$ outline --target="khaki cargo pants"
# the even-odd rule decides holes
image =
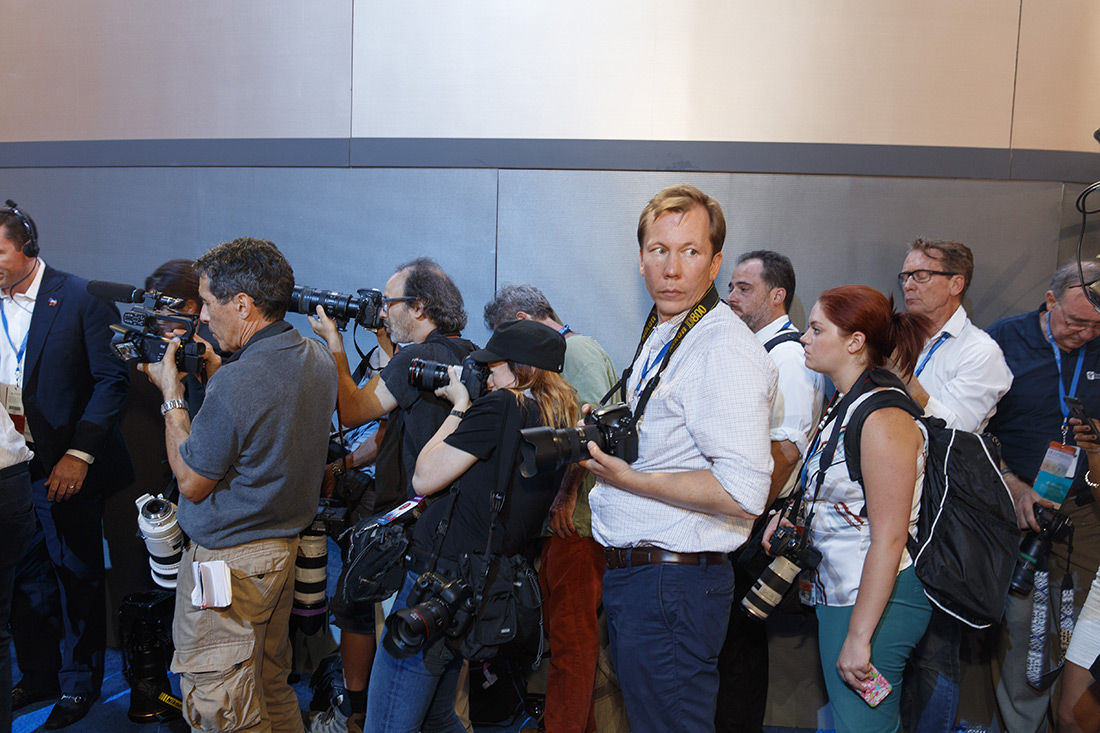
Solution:
[[[184,552],[179,568],[173,634],[175,650],[171,670],[180,674],[184,717],[194,730],[206,732],[249,731],[304,731],[295,693],[286,681],[292,664],[288,628],[294,585],[293,576],[298,537],[261,540],[221,550],[209,550],[191,542]],[[195,608],[190,601],[194,584],[192,563],[223,559],[231,569],[232,601],[227,608]]]

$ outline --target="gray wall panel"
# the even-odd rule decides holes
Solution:
[[[152,268],[169,257],[198,255],[214,243],[245,234],[271,238],[285,250],[302,284],[349,292],[361,287],[381,287],[396,265],[421,254],[436,257],[462,288],[471,322],[466,334],[483,343],[482,309],[498,283],[531,281],[541,286],[571,325],[602,340],[618,364],[629,358],[649,301],[638,273],[635,223],[648,198],[665,185],[682,181],[696,184],[722,201],[730,223],[720,284],[722,294],[738,253],[763,246],[789,253],[800,277],[794,316],[799,325],[819,291],[841,283],[867,283],[891,293],[908,242],[916,235],[961,239],[972,247],[977,258],[976,278],[966,303],[979,326],[1037,305],[1053,267],[1072,256],[1076,233],[1072,201],[1080,187],[1065,192],[1059,183],[818,176],[586,171],[495,171],[490,169],[60,168],[56,169],[0,169],[0,195],[16,199],[41,225],[44,257],[54,265],[94,278],[140,283]],[[1095,231],[1085,252],[1095,254]]]
[[[490,171],[359,170],[223,168],[154,169],[96,169],[0,170],[0,192],[17,200],[38,222],[44,258],[53,265],[88,277],[140,284],[159,263],[173,257],[195,257],[214,244],[239,236],[257,236],[271,239],[285,251],[300,284],[346,292],[383,285],[397,264],[421,255],[433,256],[450,273],[464,294],[472,316],[470,335],[483,343],[486,334],[480,318],[480,306],[492,296],[496,229],[496,172]],[[295,324],[306,329],[304,316],[294,316]],[[361,344],[374,344],[369,334]]]
[[[984,327],[999,317],[1029,309],[1038,303],[1050,273],[1059,261],[1058,230],[1061,217],[1062,184],[760,175],[503,171],[501,175],[499,281],[537,283],[573,327],[598,337],[621,368],[632,354],[644,316],[651,305],[638,272],[636,230],[637,218],[649,197],[666,185],[682,181],[695,184],[718,199],[727,213],[728,227],[724,264],[718,280],[722,296],[738,253],[758,248],[772,248],[790,255],[800,279],[793,316],[800,327],[816,295],[826,288],[844,283],[863,283],[899,295],[893,277],[900,268],[908,242],[918,235],[959,239],[973,248],[977,262],[975,280],[966,302],[976,324]]]

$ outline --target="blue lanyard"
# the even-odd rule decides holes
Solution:
[[[0,305],[0,317],[7,340],[17,358],[16,369],[17,378],[21,370],[23,359],[27,346],[29,334],[29,329],[24,335],[21,345],[17,348],[14,343],[10,335],[6,313],[2,305]]]
[[[640,395],[645,383],[647,375],[655,365],[661,362],[671,346],[672,341],[670,339],[660,350],[646,365],[639,377],[639,380],[635,388],[635,396]]]
[[[1049,343],[1051,344],[1059,374],[1058,382],[1060,407],[1064,418],[1063,423],[1063,436],[1067,432],[1069,409],[1065,402],[1066,392],[1062,376],[1062,365],[1060,351],[1053,338],[1049,323],[1050,315],[1048,310],[1045,326]],[[1087,343],[1081,346],[1070,388],[1069,396],[1075,396],[1087,348]]]
[[[929,361],[938,348],[951,336],[948,332],[943,332],[935,342],[927,354],[917,367],[914,373],[914,377],[919,377],[922,372]]]
[[[569,324],[565,324],[565,325],[561,327],[558,331],[558,333],[564,336],[571,331]]]

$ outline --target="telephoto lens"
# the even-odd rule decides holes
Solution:
[[[409,385],[424,391],[433,391],[447,385],[449,381],[448,369],[449,365],[434,361],[416,358],[411,360],[409,370]],[[460,376],[462,367],[458,367]]]
[[[1035,570],[1046,568],[1050,551],[1054,542],[1061,542],[1072,536],[1073,523],[1067,516],[1057,511],[1046,508],[1035,502],[1034,512],[1040,531],[1027,533],[1021,543],[1019,557],[1010,584],[1010,590],[1017,595],[1026,596],[1030,594],[1034,586]]]
[[[326,619],[328,609],[327,596],[327,533],[324,521],[317,519],[301,533],[294,571],[294,589],[291,613],[292,627],[307,635],[311,635],[321,630]]]
[[[176,506],[161,495],[154,497],[149,494],[144,494],[135,501],[138,512],[138,522],[139,530],[150,556],[149,561],[151,576],[155,583],[163,588],[175,588],[178,569],[182,555],[183,543],[183,534],[176,517]]]
[[[591,458],[586,443],[593,442],[602,450],[631,464],[638,458],[638,436],[629,407],[624,403],[603,406],[586,416],[584,425],[579,427],[556,429],[549,427],[540,427],[521,430],[521,474],[525,477],[530,477],[542,472],[553,471],[563,466]]]
[[[781,525],[773,532],[770,543],[771,551],[775,558],[772,562],[762,573],[742,601],[743,610],[761,620],[765,620],[781,601],[802,570],[815,567],[820,563],[821,557],[820,551],[808,544],[803,544],[803,539],[795,528]]]
[[[327,291],[305,286],[295,285],[288,306],[288,311],[308,315],[315,315],[317,305],[322,306],[327,316],[337,324],[338,328],[343,329],[352,319],[360,326],[370,329],[376,329],[382,326],[381,309],[383,302],[382,292],[374,289],[359,289],[355,295],[331,291]]]

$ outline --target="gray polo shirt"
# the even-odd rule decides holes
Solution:
[[[262,539],[297,535],[316,515],[322,472],[325,466],[330,418],[336,404],[337,384],[334,358],[323,345],[312,339],[307,339],[283,320],[262,329],[218,369],[208,384],[205,399],[193,421],[189,437],[180,445],[180,454],[187,465],[199,475],[219,481],[209,496],[195,503],[181,496],[178,512],[179,523],[191,539],[207,549],[222,549]]]

